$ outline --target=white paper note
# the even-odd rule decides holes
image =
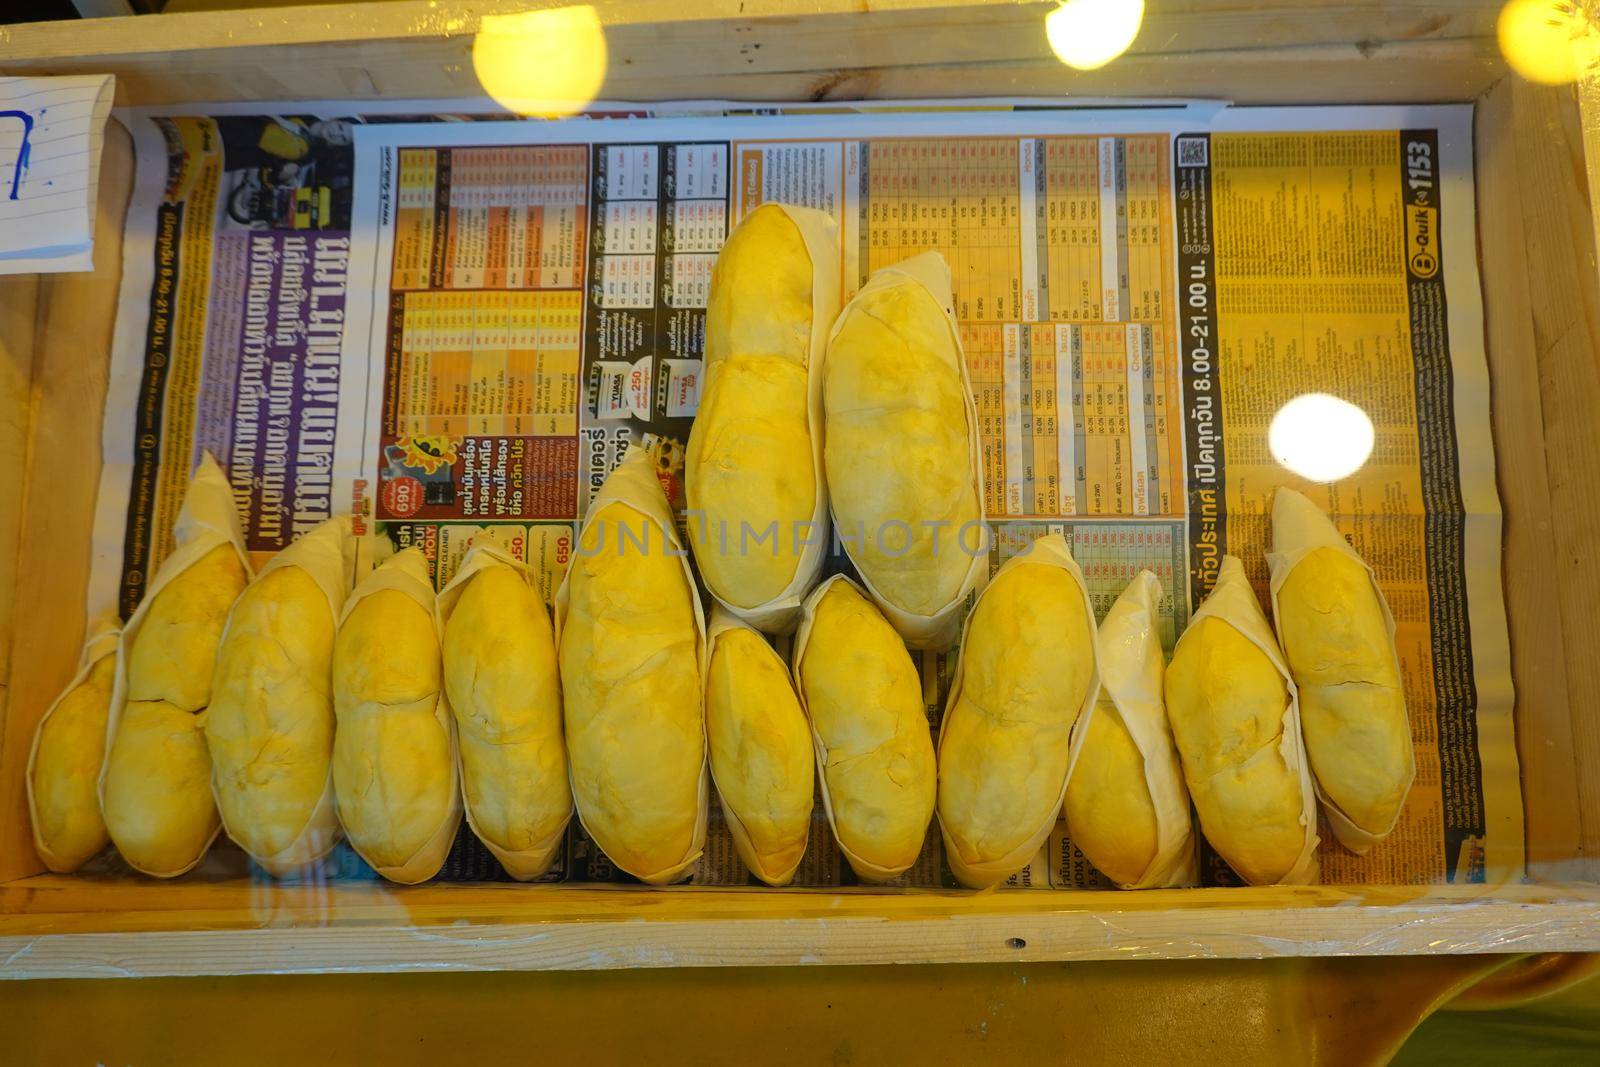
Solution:
[[[115,89],[111,75],[62,77],[0,77],[0,274],[92,270],[92,244],[98,177],[104,129]]]

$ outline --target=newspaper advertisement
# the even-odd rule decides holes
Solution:
[[[1047,531],[1066,536],[1100,615],[1141,568],[1161,579],[1163,640],[1169,652],[1227,552],[1242,557],[1266,604],[1268,507],[1274,487],[1290,484],[1324,507],[1377,574],[1394,613],[1419,773],[1396,831],[1364,857],[1346,852],[1323,826],[1322,881],[1332,884],[1498,882],[1521,876],[1522,823],[1499,555],[1500,542],[1476,258],[1470,108],[1075,110],[1009,105],[984,108],[614,110],[567,122],[438,121],[426,111],[355,118],[131,115],[140,166],[126,248],[91,595],[130,611],[165,551],[183,482],[200,449],[212,450],[232,477],[250,549],[264,558],[329,514],[353,513],[361,530],[424,551],[442,588],[474,539],[487,536],[539,569],[552,596],[589,499],[631,443],[648,449],[681,508],[683,450],[698,403],[710,272],[723,239],[743,215],[767,200],[817,207],[836,219],[845,300],[878,268],[933,249],[950,262],[960,332],[978,416],[994,568]],[[1363,410],[1374,425],[1373,452],[1354,473],[1324,484],[1286,470],[1267,445],[1268,424],[1291,399],[1329,393]],[[1011,886],[1040,889],[1108,886],[1059,827]],[[852,885],[819,806],[796,886]],[[552,881],[626,881],[575,822]],[[694,883],[747,884],[713,796],[710,835]],[[464,881],[505,877],[465,826],[440,877]],[[916,653],[931,730],[938,727],[955,654]],[[897,885],[954,887],[934,824],[920,860]],[[1222,860],[1203,853],[1205,884],[1237,884]],[[361,862],[343,849],[335,867],[359,877]],[[850,568],[836,545],[828,570]]]

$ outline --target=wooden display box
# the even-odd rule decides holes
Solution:
[[[542,968],[1600,950],[1600,657],[1593,654],[1594,606],[1600,603],[1600,287],[1579,90],[1535,87],[1507,73],[1493,38],[1500,0],[1153,0],[1135,49],[1098,73],[1076,74],[1051,57],[1042,28],[1049,4],[932,0],[600,0],[611,57],[604,98],[782,100],[1005,95],[1204,96],[1246,103],[1475,102],[1479,235],[1499,485],[1504,509],[1504,584],[1512,647],[1529,881],[1508,887],[1327,887],[1110,892],[780,891],[493,886],[296,885],[194,875],[176,881],[44,875],[30,845],[23,775],[36,720],[70,674],[81,643],[103,403],[132,164],[128,134],[114,124],[103,163],[94,274],[0,278],[0,559],[0,707],[0,977],[360,970]],[[121,104],[479,96],[468,52],[480,14],[525,8],[525,3],[412,2],[180,15],[0,28],[0,72],[114,72]]]

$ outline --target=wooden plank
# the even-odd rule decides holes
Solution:
[[[1584,180],[1584,144],[1574,89],[1533,86],[1519,80],[1510,82],[1510,129],[1519,185],[1509,203],[1520,209],[1532,327],[1532,364],[1524,353],[1515,372],[1538,375],[1553,546],[1546,565],[1555,578],[1555,600],[1534,603],[1515,593],[1522,610],[1547,612],[1555,605],[1565,634],[1564,665],[1568,735],[1552,719],[1560,716],[1553,706],[1530,709],[1521,734],[1536,744],[1548,733],[1573,764],[1580,838],[1567,863],[1559,866],[1557,877],[1600,878],[1600,659],[1593,653],[1594,606],[1600,596],[1600,501],[1592,491],[1600,481],[1600,449],[1595,442],[1594,413],[1600,406],[1600,279],[1595,260],[1595,224]],[[1537,808],[1544,809],[1544,782],[1525,773],[1526,792]],[[1507,570],[1513,591],[1529,577],[1527,571]],[[1518,684],[1541,684],[1524,673]]]
[[[32,411],[31,382],[40,284],[38,275],[13,275],[0,277],[0,455],[14,458],[12,462],[0,463],[0,501],[19,502],[24,497],[27,447]],[[0,722],[6,710],[12,633],[15,627],[14,607],[23,509],[14,506],[0,507]]]
[[[100,430],[121,267],[123,224],[132,187],[133,157],[131,138],[119,123],[107,124],[97,207],[93,272],[49,276],[39,284],[42,313],[32,369],[34,413],[26,455],[26,487],[20,498],[21,531],[14,614],[23,623],[1,635],[10,649],[8,699],[0,742],[0,881],[34,873],[42,868],[33,850],[25,794],[25,763],[38,718],[71,677],[83,640],[91,538],[101,452]]]
[[[946,0],[898,0],[862,8],[852,0],[723,0],[685,7],[672,0],[606,0],[595,7],[606,26],[609,60],[604,99],[655,100],[705,96],[768,100],[1040,94],[1201,95],[1251,102],[1330,100],[1465,100],[1484,90],[1505,71],[1492,38],[1498,0],[1327,3],[1265,0],[1243,7],[1229,0],[1153,5],[1129,56],[1095,73],[1072,72],[1052,58],[1042,24],[1053,4],[996,0],[970,6]],[[482,96],[471,62],[471,43],[483,14],[524,9],[518,2],[414,3],[179,14],[83,27],[44,23],[0,33],[8,72],[111,71],[119,76],[119,102]],[[1281,77],[1303,61],[1316,66],[1315,76]]]
[[[492,923],[458,917],[418,924],[407,891],[387,893],[387,917],[354,919],[349,906],[328,906],[333,922],[300,922],[261,899],[246,929],[220,928],[216,913],[186,913],[180,929],[62,934],[47,925],[29,933],[0,933],[0,977],[84,977],[429,970],[609,969],[646,967],[1034,961],[1151,958],[1448,954],[1600,950],[1600,899],[1593,887],[1559,896],[1518,886],[1489,897],[1440,891],[1417,900],[1350,905],[1359,896],[1325,888],[1285,891],[1214,890],[1131,893],[857,894],[615,891],[522,887],[507,891],[522,899],[524,918]],[[471,910],[489,890],[455,888],[453,896]]]
[[[1529,278],[1530,248],[1521,210],[1480,210],[1478,215],[1497,475],[1503,510],[1504,590],[1517,694],[1516,716],[1519,761],[1525,788],[1524,805],[1529,876],[1537,878],[1573,877],[1564,867],[1581,849],[1582,833],[1566,665],[1567,651],[1561,613],[1550,609],[1561,600],[1559,570],[1549,565],[1556,557],[1540,379],[1531,369],[1526,355],[1535,350],[1533,300]],[[1539,177],[1525,173],[1516,120],[1515,98],[1522,91],[1516,78],[1506,78],[1480,102],[1476,116],[1477,188],[1480,205],[1516,205]]]

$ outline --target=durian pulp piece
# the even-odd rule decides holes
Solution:
[[[342,836],[335,808],[331,769],[335,729],[331,667],[338,618],[349,590],[350,518],[340,517],[323,522],[287,546],[265,566],[232,607],[219,652],[213,699],[204,723],[215,795],[226,833],[271,874],[282,877],[327,856]]]
[[[795,670],[802,702],[811,724],[825,809],[842,852],[858,876],[867,881],[886,881],[906,872],[921,852],[935,804],[937,774],[935,757],[916,670],[901,638],[876,608],[849,579],[838,575],[823,582],[808,597],[796,644]]]
[[[1159,608],[1162,592],[1157,576],[1147,570],[1138,573],[1109,610],[1097,633],[1102,688],[1096,706],[1081,730],[1064,808],[1070,839],[1100,871],[1123,888],[1134,889],[1197,884],[1198,867],[1189,798],[1165,709],[1163,690],[1165,661],[1161,644]]]
[[[1307,756],[1318,793],[1337,839],[1354,853],[1364,853],[1388,835],[1397,823],[1415,775],[1415,759],[1394,635],[1394,620],[1374,575],[1321,510],[1299,492],[1280,486],[1273,502],[1273,551],[1268,554],[1274,615],[1286,660],[1297,685]]]
[[[770,885],[790,883],[807,847],[815,786],[814,753],[808,724],[785,664],[761,635],[721,609],[714,614],[708,630],[710,648],[705,701],[706,724],[712,774],[736,848],[748,870]]]
[[[828,491],[837,534],[875,601],[909,645],[915,648],[947,648],[956,641],[967,597],[987,575],[986,535],[981,529],[983,491],[971,389],[956,327],[949,312],[949,269],[938,253],[927,253],[878,271],[843,310],[830,338],[825,369],[825,462]]]
[[[51,871],[65,874],[76,870],[103,849],[109,840],[97,794],[97,784],[104,758],[110,707],[115,684],[116,650],[121,624],[115,613],[108,612],[92,623],[76,676],[42,717],[35,733],[27,771],[30,816],[36,851]]]
[[[549,614],[528,569],[493,543],[480,541],[472,548],[439,601],[445,621],[443,660],[446,687],[457,724],[466,815],[474,831],[514,878],[528,880],[545,874],[559,854],[572,811],[554,633]]]
[[[333,648],[332,675],[336,727],[333,756],[333,773],[338,815],[353,848],[383,877],[402,884],[415,884],[435,875],[445,860],[459,824],[462,806],[458,783],[455,727],[442,686],[441,641],[434,594],[425,557],[413,547],[395,554],[364,578],[346,604]]]
[[[1215,586],[1178,642],[1164,682],[1167,708],[1185,777],[1206,838],[1238,874],[1251,884],[1301,884],[1315,879],[1317,842],[1315,801],[1300,734],[1295,692],[1274,639],[1238,558],[1224,556]]]
[[[1034,541],[1027,552],[1006,562],[981,593],[965,627],[960,656],[940,733],[938,759],[938,814],[952,873],[966,886],[983,889],[999,884],[1031,861],[1057,821],[1068,781],[1074,727],[1092,706],[1098,686],[1093,612],[1080,572],[1062,535],[1052,534]]]
[[[748,214],[722,247],[713,274],[707,313],[705,383],[686,449],[687,529],[706,589],[734,614],[760,629],[780,633],[794,629],[802,598],[820,571],[827,545],[827,505],[822,473],[821,370],[828,329],[838,315],[839,299],[836,229],[829,216],[817,210],[767,203]]]
[[[175,877],[198,865],[221,826],[211,787],[210,759],[204,736],[204,715],[211,699],[216,655],[230,607],[248,582],[249,572],[231,486],[209,452],[193,474],[174,528],[175,548],[160,565],[139,606],[123,629],[119,646],[116,684],[107,725],[107,751],[98,786],[102,813],[112,842],[132,868],[156,877]]]
[[[703,712],[704,622],[683,549],[673,528],[671,513],[647,451],[632,447],[592,502],[557,598],[558,651],[572,791],[580,821],[614,865],[652,885],[683,879],[704,849],[709,788]]]

